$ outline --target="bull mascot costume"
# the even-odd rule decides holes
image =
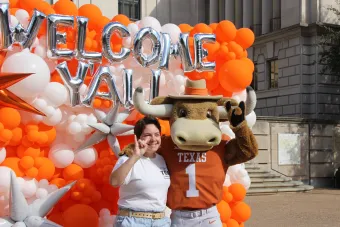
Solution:
[[[222,226],[216,206],[222,199],[223,185],[228,167],[237,164],[246,162],[254,158],[258,152],[258,146],[255,138],[245,120],[245,116],[255,108],[256,98],[255,92],[248,86],[247,91],[247,100],[238,104],[235,100],[221,96],[209,96],[205,80],[187,81],[184,95],[177,96],[157,97],[152,100],[150,104],[145,102],[142,88],[136,88],[133,99],[135,108],[142,114],[169,120],[171,132],[171,136],[163,136],[159,153],[165,160],[170,174],[171,184],[168,191],[167,205],[172,211],[171,218],[173,227]],[[222,133],[219,126],[219,121],[229,121],[231,128],[235,134],[235,138],[228,141],[222,141]],[[131,155],[134,145],[130,144],[122,150],[121,154]]]

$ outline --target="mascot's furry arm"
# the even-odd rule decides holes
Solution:
[[[225,160],[228,166],[230,166],[246,162],[252,159],[257,156],[258,152],[258,145],[254,135],[248,126],[245,117],[245,106],[244,102],[240,102],[239,106],[234,109],[231,108],[231,103],[227,101],[226,105],[226,109],[228,113],[228,119],[230,123],[230,127],[235,134],[235,138],[229,141],[225,146],[226,153],[225,156]]]

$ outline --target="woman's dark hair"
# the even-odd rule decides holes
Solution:
[[[159,122],[155,117],[149,116],[145,116],[145,117],[139,120],[135,125],[134,129],[134,133],[137,137],[137,139],[139,139],[143,132],[146,126],[147,125],[152,124],[156,126],[159,130],[161,133],[161,127]]]

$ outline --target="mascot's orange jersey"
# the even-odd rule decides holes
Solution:
[[[170,137],[163,137],[161,148],[159,152],[165,159],[170,174],[171,184],[168,193],[167,204],[170,209],[177,210],[183,210],[206,209],[220,202],[222,198],[223,190],[223,185],[228,167],[224,160],[225,156],[225,147],[226,141],[222,141],[219,145],[206,152],[185,151],[177,148]]]

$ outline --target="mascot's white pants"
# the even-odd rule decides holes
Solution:
[[[171,227],[222,227],[222,223],[220,219],[220,215],[218,211],[216,206],[213,206],[212,208],[192,211],[186,211],[172,210],[171,217]]]

